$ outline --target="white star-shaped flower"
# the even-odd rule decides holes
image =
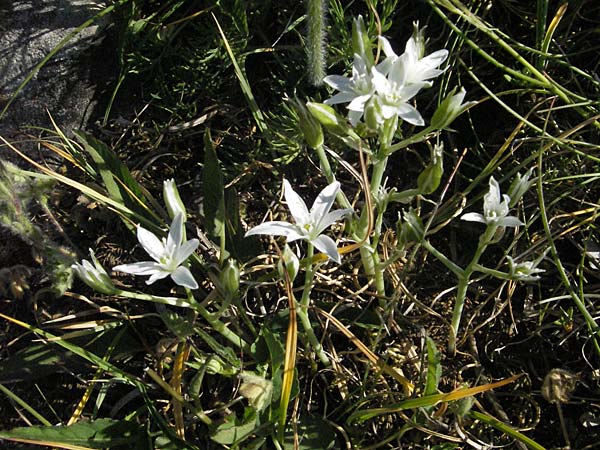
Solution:
[[[160,239],[151,232],[140,226],[137,227],[137,236],[140,243],[147,253],[155,261],[147,261],[115,266],[113,270],[136,275],[151,275],[145,283],[149,285],[168,276],[178,285],[192,289],[197,289],[198,285],[189,269],[183,265],[199,245],[198,239],[184,240],[183,215],[180,211],[175,216],[169,229],[167,238]]]
[[[467,221],[471,221],[483,223],[487,225],[494,224],[497,226],[512,227],[516,227],[524,224],[517,217],[509,216],[510,197],[506,194],[502,195],[501,194],[498,182],[491,176],[489,182],[489,189],[488,193],[484,195],[484,214],[476,213],[468,213],[463,215],[460,219]]]
[[[340,263],[341,259],[335,243],[330,237],[322,234],[328,227],[348,214],[352,213],[352,209],[343,209],[330,211],[340,188],[340,183],[336,181],[324,188],[317,197],[309,211],[306,204],[302,199],[293,189],[288,181],[284,179],[284,195],[291,214],[294,219],[294,224],[283,221],[273,221],[265,222],[249,230],[245,236],[260,235],[286,236],[287,243],[301,239],[309,242],[335,262]]]

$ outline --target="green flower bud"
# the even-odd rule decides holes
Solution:
[[[477,102],[468,102],[464,104],[462,103],[466,94],[465,88],[461,88],[457,94],[455,89],[445,98],[435,112],[431,120],[431,128],[441,130],[448,127],[456,118],[470,107]]]
[[[530,178],[533,172],[533,168],[531,168],[522,176],[519,172],[513,181],[510,186],[507,194],[510,198],[509,207],[514,207],[528,190],[532,187],[536,180],[535,178],[530,180]]]
[[[164,180],[163,187],[163,195],[166,207],[170,218],[174,219],[177,214],[181,213],[183,217],[183,222],[185,222],[187,217],[186,209],[181,199],[176,185],[174,179]]]
[[[96,258],[92,249],[89,250],[92,262],[92,263],[84,259],[81,264],[77,263],[73,264],[71,267],[81,280],[93,289],[101,293],[109,295],[117,292],[118,290],[103,267]]]
[[[240,274],[238,266],[236,261],[232,259],[228,259],[225,264],[225,267],[221,270],[220,275],[220,281],[222,285],[226,292],[232,295],[238,292],[240,281]]]
[[[419,242],[423,240],[424,236],[424,227],[421,219],[413,208],[410,208],[408,212],[403,211],[402,216],[402,220],[399,220],[397,226],[397,232],[399,245],[402,247],[411,242]]]
[[[312,148],[316,148],[322,146],[324,142],[324,137],[321,125],[309,112],[304,104],[295,98],[294,100],[290,100],[299,118],[299,126],[308,145]]]
[[[443,145],[435,145],[432,150],[431,161],[429,165],[419,174],[417,182],[417,189],[421,195],[425,195],[433,193],[439,186],[443,172]]]
[[[414,30],[412,36],[415,43],[416,48],[416,52],[418,59],[422,59],[425,54],[425,40],[423,32],[419,29],[419,25],[418,21],[413,22],[413,26]]]
[[[306,105],[308,109],[315,119],[329,131],[337,135],[347,135],[349,127],[345,118],[337,113],[333,107],[322,103],[308,102]]]
[[[282,256],[277,265],[278,271],[281,278],[284,279],[285,277],[284,269],[292,283],[298,274],[300,265],[298,257],[296,255],[286,243]]]
[[[375,96],[370,99],[365,108],[364,117],[365,122],[370,130],[379,130],[381,126],[385,120],[382,113],[381,107],[381,103],[379,97]]]
[[[369,69],[374,65],[374,60],[371,42],[362,17],[361,15],[354,19],[352,29],[352,42],[353,52],[364,58]]]

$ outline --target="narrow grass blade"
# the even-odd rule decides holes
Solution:
[[[532,450],[545,450],[547,449],[508,425],[486,414],[483,414],[476,411],[470,411],[469,415],[473,418],[481,421],[491,426],[522,443]]]
[[[404,391],[406,395],[410,395],[414,390],[414,385],[394,368],[388,365],[375,354],[346,327],[336,318],[330,314],[318,308],[317,307],[317,312],[324,316],[354,344],[369,360],[372,364],[394,379],[403,386]]]
[[[459,400],[468,397],[506,385],[513,382],[522,375],[519,374],[497,382],[469,388],[463,388],[455,390],[449,393],[444,393],[424,396],[403,401],[386,407],[355,411],[348,420],[349,422],[358,421],[363,421],[385,414],[390,414],[409,409],[434,406],[442,402],[447,402]]]
[[[215,15],[211,13],[216,24],[228,54],[231,60],[242,91],[248,103],[255,121],[259,129],[264,134],[268,129],[264,115],[259,107],[253,94],[249,83],[245,75],[245,73],[240,66],[226,37]]]
[[[27,403],[17,395],[7,388],[2,384],[0,384],[0,389],[5,395],[11,399],[34,417],[44,425],[51,426],[52,424],[43,416]]]

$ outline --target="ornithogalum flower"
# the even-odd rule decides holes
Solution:
[[[106,271],[96,258],[92,249],[90,249],[91,264],[88,260],[83,259],[81,263],[76,263],[71,266],[80,279],[93,289],[104,294],[113,294],[117,290]]]
[[[197,289],[198,285],[188,268],[183,265],[199,245],[198,239],[184,240],[183,215],[180,211],[175,216],[169,229],[168,237],[160,239],[148,230],[140,226],[136,227],[138,240],[147,253],[155,261],[147,261],[115,266],[113,270],[136,275],[151,275],[145,283],[149,285],[168,276],[178,285],[192,289]]]
[[[293,189],[288,181],[284,179],[284,194],[289,210],[296,223],[291,223],[283,221],[273,221],[265,222],[249,230],[245,236],[258,235],[264,235],[285,236],[288,242],[301,239],[309,242],[335,262],[340,263],[341,259],[335,243],[330,237],[321,234],[331,225],[353,211],[349,209],[330,211],[340,188],[339,182],[334,182],[323,189],[314,202],[309,212],[306,204],[302,199]]]
[[[364,112],[365,105],[375,92],[374,86],[372,82],[371,69],[363,56],[355,53],[352,71],[352,77],[349,78],[338,75],[334,75],[326,76],[323,81],[327,84],[340,92],[324,102],[329,105],[344,103],[350,103],[347,107],[349,111],[348,117],[352,125],[356,125],[361,118]]]
[[[517,217],[509,216],[510,197],[506,194],[502,195],[501,194],[498,182],[491,176],[489,182],[489,189],[488,193],[484,195],[484,214],[476,213],[468,213],[463,215],[460,219],[467,221],[471,221],[483,223],[487,225],[493,224],[499,227],[516,227],[523,224]]]
[[[533,261],[527,261],[518,263],[514,261],[512,257],[507,256],[509,267],[509,274],[511,278],[517,281],[530,282],[539,280],[541,278],[536,274],[545,272],[545,270],[536,268],[541,260],[541,258],[537,260]]]

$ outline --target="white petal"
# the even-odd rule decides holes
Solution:
[[[178,213],[174,217],[170,227],[167,239],[167,248],[172,249],[179,247],[183,240],[183,235],[184,227],[183,222],[184,222],[182,213]]]
[[[283,221],[268,221],[270,222],[265,222],[247,231],[245,235],[246,237],[254,235],[261,235],[284,236],[289,240],[297,240],[306,236],[300,232],[299,227]]]
[[[374,67],[371,71],[372,77],[372,82],[375,89],[378,93],[383,94],[387,94],[390,89],[389,82],[385,75],[380,72]]]
[[[517,227],[523,225],[524,225],[523,222],[516,217],[512,216],[507,216],[500,219],[497,224],[500,226],[513,227]]]
[[[336,210],[328,213],[318,224],[317,229],[319,234],[323,232],[327,228],[334,223],[340,220],[345,216],[352,213],[354,211],[351,209],[339,209],[341,210]]]
[[[176,265],[179,266],[188,259],[188,258],[196,249],[199,245],[198,239],[192,239],[185,242],[176,250],[176,254],[174,256]]]
[[[151,256],[154,260],[159,261],[161,257],[165,255],[165,249],[163,243],[151,232],[140,226],[138,226],[137,231],[137,236],[138,240],[149,256]]]
[[[151,276],[145,283],[148,285],[152,284],[158,280],[163,279],[170,275],[170,273],[171,272],[162,270],[154,273]]]
[[[434,69],[438,67],[445,61],[448,56],[448,51],[444,49],[443,50],[439,50],[435,52],[420,60],[419,63],[424,70]],[[439,71],[443,72],[444,70]]]
[[[405,121],[417,126],[424,126],[424,121],[422,117],[416,108],[408,104],[403,104],[398,107],[398,116]]]
[[[160,265],[154,262],[146,261],[144,262],[140,262],[129,264],[119,265],[115,266],[112,270],[126,273],[136,275],[150,275],[158,271],[162,270]]]
[[[334,241],[329,237],[325,235],[320,235],[315,239],[311,241],[315,248],[329,257],[329,258],[337,263],[341,263],[341,258],[336,245]]]
[[[479,213],[468,213],[461,216],[461,220],[477,222],[483,223],[487,223],[484,217],[484,216]]]
[[[296,223],[300,226],[302,226],[310,222],[310,218],[309,213],[306,204],[302,199],[293,189],[288,181],[285,179],[283,180],[284,186],[284,195],[289,209]]]
[[[330,86],[339,91],[347,92],[352,90],[351,85],[351,81],[349,78],[338,75],[329,75],[324,78],[323,81]]]
[[[363,111],[349,111],[348,114],[348,119],[352,125],[352,126],[356,126],[362,117],[363,113]]]
[[[357,94],[353,92],[345,91],[336,94],[332,97],[324,101],[324,103],[330,105],[350,102],[355,98],[357,97]]]
[[[340,182],[335,181],[323,189],[313,203],[310,213],[313,225],[317,226],[325,217],[333,205],[336,196],[340,188]]]
[[[181,266],[171,273],[171,278],[177,285],[189,288],[190,289],[197,289],[198,285],[196,281],[187,267]]]
[[[356,96],[350,103],[347,107],[348,109],[352,111],[363,112],[366,102],[373,96],[370,94],[366,95],[364,95]]]
[[[381,44],[384,54],[388,57],[395,59],[397,58],[397,54],[394,51],[388,39],[382,36],[379,36],[379,40]]]

